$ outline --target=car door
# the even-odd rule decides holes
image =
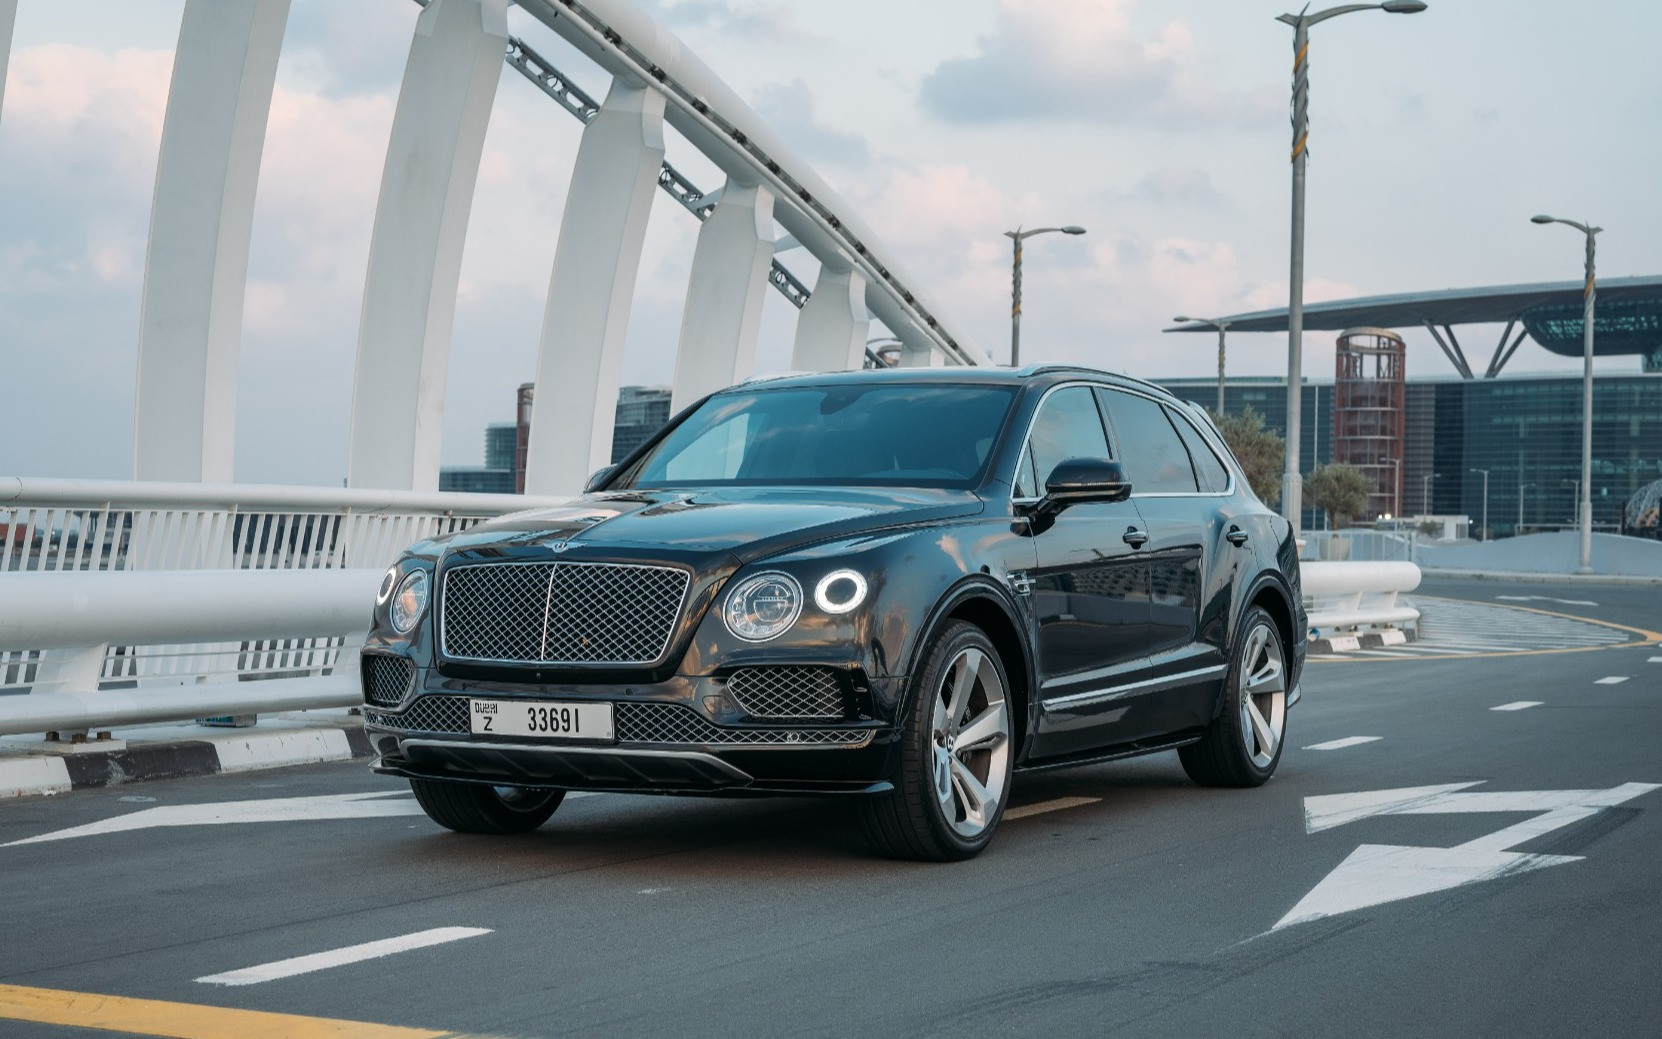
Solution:
[[[1146,525],[1150,597],[1143,717],[1148,725],[1139,735],[1169,732],[1206,724],[1225,670],[1223,626],[1228,617],[1228,584],[1209,577],[1222,533],[1218,494],[1210,487],[1215,478],[1212,468],[1205,468],[1208,490],[1202,491],[1190,447],[1174,423],[1186,421],[1153,398],[1113,387],[1097,390],[1133,487],[1133,498]]]
[[[1112,742],[1127,710],[1102,694],[1146,667],[1149,574],[1141,549],[1142,522],[1136,503],[1129,501],[1072,505],[1047,525],[1036,525],[1033,539],[1037,565],[1030,575],[1041,714],[1034,733],[1033,757],[1062,755]],[[1078,457],[1113,458],[1091,386],[1071,383],[1048,391],[1032,422],[1016,487],[1017,502],[1034,502],[1043,492],[1043,480],[1062,460]]]

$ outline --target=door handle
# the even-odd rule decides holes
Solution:
[[[1139,548],[1150,539],[1147,533],[1134,527],[1129,527],[1123,535],[1122,541],[1135,548]]]
[[[1232,526],[1230,530],[1226,535],[1226,540],[1237,547],[1245,544],[1249,539],[1249,535],[1238,527]]]

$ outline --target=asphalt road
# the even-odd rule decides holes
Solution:
[[[1172,754],[1017,779],[1013,804],[1038,810],[1006,821],[986,855],[956,866],[894,863],[867,855],[845,803],[806,800],[726,801],[605,796],[573,798],[535,835],[499,839],[450,835],[416,814],[403,786],[354,764],[142,784],[0,803],[0,1037],[110,1035],[81,1025],[9,1021],[9,1004],[60,1005],[63,991],[499,1036],[1347,1036],[1654,1036],[1662,1032],[1662,790],[1626,784],[1662,784],[1662,646],[1630,645],[1574,652],[1312,664],[1277,778],[1259,791],[1212,791],[1190,785]],[[1662,587],[1542,586],[1431,580],[1422,592],[1495,604],[1499,595],[1582,602],[1499,601],[1662,631]],[[489,931],[407,951],[237,986],[196,979],[440,928]],[[104,1025],[185,1019],[187,1008],[103,1000]],[[203,1011],[197,1036],[250,1035],[249,1017]],[[204,823],[202,804],[229,818],[252,809],[285,820]],[[14,844],[78,827],[132,828]],[[323,1034],[298,1019],[271,1034]],[[1411,789],[1413,794],[1344,799],[1340,795]]]

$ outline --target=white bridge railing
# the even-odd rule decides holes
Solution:
[[[405,545],[520,509],[564,501],[511,496],[249,486],[0,478],[0,734],[55,732],[65,738],[112,726],[354,705],[359,699],[357,659],[381,573]],[[1303,585],[1312,628],[1329,631],[1412,624],[1419,613],[1396,598],[1419,584],[1420,568],[1410,563],[1303,563]]]
[[[559,498],[267,486],[0,478],[0,734],[54,731],[67,735],[109,726],[344,705],[357,702],[356,660],[380,575],[404,546],[512,511],[564,501]]]
[[[1336,632],[1354,634],[1364,629],[1382,629],[1411,626],[1417,623],[1420,611],[1398,601],[1398,596],[1419,586],[1421,578],[1420,567],[1410,562],[1304,562],[1301,566],[1301,579],[1309,627],[1326,635]]]

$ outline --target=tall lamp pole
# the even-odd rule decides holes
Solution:
[[[1422,0],[1388,0],[1384,3],[1343,5],[1313,14],[1283,14],[1276,19],[1293,27],[1295,58],[1292,83],[1292,199],[1289,302],[1289,336],[1286,468],[1283,479],[1283,512],[1297,534],[1302,506],[1302,488],[1300,472],[1300,428],[1303,314],[1305,191],[1308,127],[1308,33],[1310,26],[1339,15],[1372,9],[1399,14],[1417,13],[1428,8]]]
[[[1519,485],[1518,494],[1518,511],[1517,520],[1514,531],[1514,537],[1519,536],[1523,528],[1524,516],[1524,492],[1529,489],[1538,486],[1534,483],[1524,483]]]
[[[1578,499],[1580,542],[1579,573],[1588,574],[1593,572],[1591,557],[1591,481],[1594,327],[1596,292],[1595,265],[1595,236],[1604,229],[1579,222],[1538,214],[1530,219],[1537,224],[1563,224],[1581,231],[1585,237],[1584,330],[1584,368],[1581,478],[1579,482]]]
[[[1422,515],[1430,516],[1429,501],[1429,490],[1431,481],[1442,476],[1438,473],[1432,473],[1422,476]]]
[[[1232,322],[1214,319],[1178,316],[1173,318],[1174,322],[1204,324],[1212,327],[1218,331],[1218,375],[1216,415],[1221,419],[1225,408],[1225,369],[1226,333]]]
[[[1489,540],[1487,519],[1488,513],[1488,491],[1489,469],[1469,468],[1469,472],[1481,473],[1483,477],[1482,532],[1483,536],[1481,540],[1485,541]]]
[[[1058,232],[1070,235],[1083,235],[1087,231],[1082,227],[1070,225],[1062,227],[1051,227],[1026,230],[1018,229],[1003,233],[1013,241],[1011,333],[1011,366],[1019,366],[1019,350],[1021,307],[1021,284],[1022,242],[1026,238],[1045,233]]]
[[[1400,519],[1401,511],[1401,460],[1396,458],[1388,458],[1384,460],[1393,466],[1391,494],[1392,504],[1392,516]]]

